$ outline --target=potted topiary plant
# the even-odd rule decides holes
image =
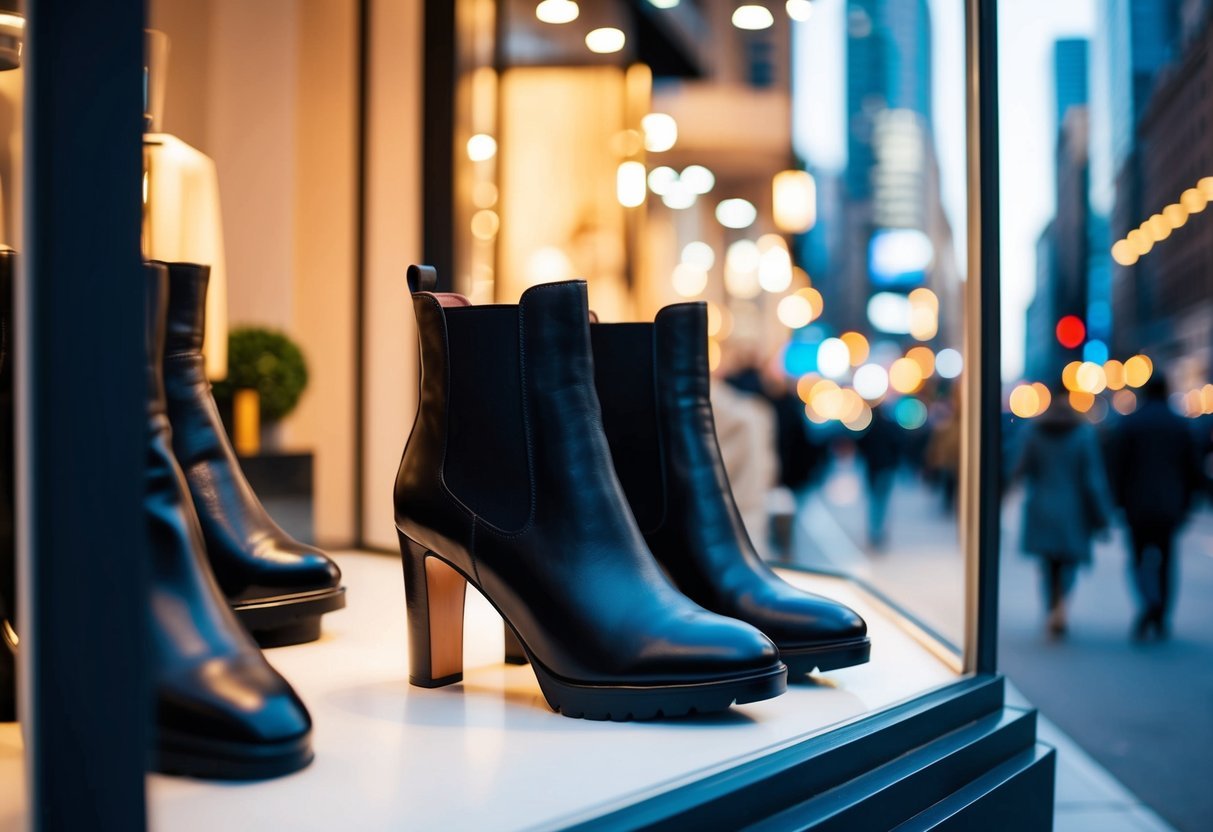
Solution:
[[[263,327],[240,327],[230,330],[228,351],[228,376],[214,385],[214,393],[231,433],[235,423],[232,405],[243,391],[255,391],[262,439],[266,447],[273,448],[277,445],[275,428],[297,405],[308,383],[308,372],[306,362],[300,348],[284,333]]]

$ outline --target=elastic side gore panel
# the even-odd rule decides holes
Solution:
[[[524,422],[517,307],[511,306],[445,308],[449,346],[448,436],[443,479],[453,494],[485,522],[508,532],[522,528],[529,518],[531,490]]]

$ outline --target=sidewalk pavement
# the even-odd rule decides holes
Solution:
[[[1059,643],[1045,637],[1036,564],[1018,552],[1019,497],[1011,494],[1004,508],[1000,606],[1000,667],[1021,694],[1042,712],[1041,740],[1058,747],[1057,832],[1137,830],[1208,829],[1213,812],[1213,790],[1207,786],[1213,763],[1213,652],[1213,513],[1200,514],[1180,539],[1181,589],[1171,642],[1136,646],[1127,639],[1133,610],[1120,534],[1098,545],[1093,568],[1082,573],[1073,599],[1070,637]],[[963,640],[964,574],[954,519],[944,511],[937,495],[908,473],[899,477],[889,508],[889,547],[877,552],[865,544],[866,499],[861,468],[851,460],[838,460],[823,485],[802,499],[793,546],[794,563],[849,571],[865,579],[957,645]]]

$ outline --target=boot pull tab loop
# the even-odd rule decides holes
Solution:
[[[437,287],[437,273],[434,267],[426,265],[410,265],[407,270],[407,282],[411,293],[426,292],[433,292]]]

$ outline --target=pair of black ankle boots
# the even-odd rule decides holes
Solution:
[[[549,706],[567,716],[621,720],[711,712],[780,695],[791,677],[864,663],[871,649],[863,618],[842,604],[798,590],[776,576],[755,551],[736,508],[719,452],[709,396],[706,306],[698,302],[663,308],[653,324],[591,324],[584,281],[543,284],[526,291],[517,305],[472,306],[463,296],[437,292],[434,269],[414,266],[408,271],[420,341],[420,405],[395,484],[395,513],[404,566],[409,625],[410,682],[432,688],[461,680],[463,600],[468,581],[484,594],[506,621],[506,660],[531,663]]]
[[[144,508],[148,520],[151,570],[150,623],[150,665],[156,711],[153,767],[161,771],[205,777],[258,778],[287,773],[307,765],[312,756],[310,715],[286,681],[269,666],[259,648],[313,641],[320,636],[320,616],[345,605],[339,569],[322,551],[294,540],[271,520],[246,480],[220,420],[205,371],[202,348],[209,267],[191,264],[152,262],[146,266],[148,436]],[[11,306],[14,253],[0,252],[3,340],[0,355],[0,546],[0,677],[0,717],[13,718],[15,630],[11,622],[16,599],[13,584]]]

